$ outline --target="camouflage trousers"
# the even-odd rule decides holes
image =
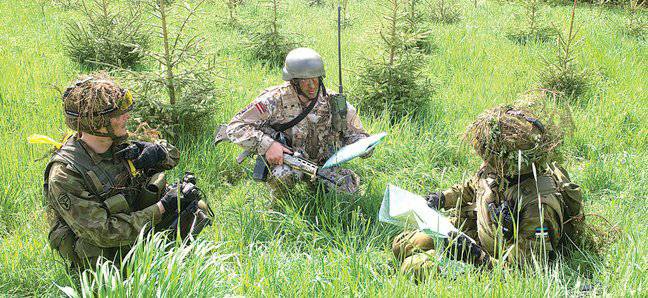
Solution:
[[[321,169],[320,173],[325,178],[319,177],[312,179],[303,173],[295,170],[286,165],[280,165],[273,168],[267,182],[270,187],[272,193],[275,198],[280,198],[285,196],[298,182],[302,181],[307,182],[312,189],[317,189],[318,186],[322,186],[326,192],[336,192],[352,194],[358,192],[360,180],[358,176],[351,170],[336,167],[327,169]]]
[[[411,274],[419,281],[424,280],[426,275],[434,271],[439,272],[435,257],[436,255],[435,249],[437,240],[422,231],[416,230],[411,231],[406,231],[396,236],[393,241],[392,246],[392,252],[400,264],[400,270],[404,273]],[[465,234],[474,239],[479,239],[477,236],[477,221],[476,212],[471,207],[464,210],[460,210],[456,209],[451,212],[455,213],[450,218],[451,223],[460,229]]]
[[[51,247],[58,252],[65,261],[68,262],[72,270],[82,270],[94,268],[100,258],[119,263],[128,252],[132,246],[108,247],[100,247],[85,239],[77,237],[68,225],[59,222],[55,228],[50,231],[48,238]],[[186,239],[190,234],[193,237],[197,236],[202,230],[206,226],[210,225],[211,221],[208,216],[210,213],[209,209],[205,203],[201,201],[189,206],[179,214],[175,213],[169,213],[164,215],[161,220],[154,228],[147,232],[169,232],[170,239],[175,239],[179,231],[182,239]]]

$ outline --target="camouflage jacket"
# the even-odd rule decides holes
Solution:
[[[446,209],[456,208],[458,216],[463,219],[458,222],[462,231],[477,240],[487,253],[497,258],[499,252],[508,255],[507,261],[521,262],[529,259],[533,252],[545,251],[551,252],[559,246],[565,235],[571,236],[576,222],[569,219],[583,215],[581,189],[570,181],[566,172],[555,163],[547,166],[538,176],[537,180],[531,175],[522,178],[518,185],[516,178],[511,181],[498,177],[490,167],[484,165],[475,176],[461,184],[456,185],[444,191]],[[494,203],[497,207],[505,201],[519,209],[519,221],[517,225],[517,239],[504,237],[497,221],[493,221],[492,211],[488,207],[489,203]]]
[[[308,104],[300,102],[296,90],[288,83],[267,89],[244,109],[234,116],[227,127],[227,135],[231,141],[252,152],[263,156],[274,141],[271,136],[275,132],[270,126],[286,123],[297,117]],[[340,147],[354,142],[367,136],[355,108],[347,102],[346,128],[341,135],[333,130],[330,97],[320,94],[313,109],[300,123],[285,131],[292,144],[292,148],[305,154],[306,158],[321,164]]]
[[[151,226],[158,222],[161,216],[157,205],[141,206],[137,202],[141,190],[148,178],[143,174],[133,178],[126,161],[113,159],[113,147],[103,154],[96,153],[81,140],[73,136],[65,143],[63,147],[55,152],[46,168],[44,191],[47,207],[48,219],[51,228],[49,238],[51,246],[58,250],[77,250],[70,253],[61,252],[63,256],[74,261],[74,254],[92,257],[93,251],[100,255],[104,254],[101,249],[131,245],[136,240],[140,232],[146,225]],[[171,169],[177,164],[179,157],[179,150],[163,141],[157,141],[167,152],[167,160],[161,165],[160,170]],[[62,247],[65,241],[72,247]]]

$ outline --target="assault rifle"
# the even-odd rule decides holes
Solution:
[[[303,173],[309,176],[313,180],[317,179],[317,178],[326,180],[335,184],[335,180],[327,174],[327,171],[320,171],[321,168],[317,166],[317,164],[302,157],[302,155],[298,152],[291,154],[283,153],[283,160],[284,164],[295,170]],[[267,161],[263,156],[259,155],[256,160],[253,173],[253,178],[257,181],[266,181],[270,170],[269,169]],[[282,145],[287,148],[291,147],[284,133],[280,132],[276,132],[273,138]]]

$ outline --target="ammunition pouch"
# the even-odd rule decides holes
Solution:
[[[153,175],[145,185],[141,188],[137,202],[138,206],[138,210],[146,208],[158,202],[166,186],[166,182],[165,175],[162,171]]]
[[[103,203],[106,208],[110,214],[126,213],[130,211],[129,205],[124,195],[120,193],[110,197],[103,201]]]
[[[66,225],[59,222],[49,233],[48,240],[50,247],[58,252],[62,258],[72,263],[78,263],[79,260],[75,251],[75,244],[77,240],[76,236],[71,229]]]

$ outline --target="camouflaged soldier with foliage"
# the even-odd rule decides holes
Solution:
[[[257,154],[265,159],[270,167],[270,176],[267,181],[276,197],[283,195],[300,180],[307,180],[305,175],[285,164],[284,154],[299,156],[317,165],[321,165],[341,147],[355,142],[368,136],[363,127],[355,108],[345,100],[335,100],[340,98],[325,88],[323,81],[325,74],[323,60],[317,52],[308,48],[298,48],[293,50],[286,56],[282,78],[287,83],[267,89],[233,118],[226,128],[226,138],[239,145],[252,154]],[[356,193],[359,186],[359,178],[351,170],[338,168],[321,170],[328,179],[320,179],[327,191],[334,190],[346,193]],[[283,144],[280,139],[286,140]]]
[[[170,186],[166,182],[164,171],[173,168],[179,160],[179,151],[162,139],[153,143],[134,140],[129,141],[126,123],[133,105],[133,99],[129,91],[120,87],[105,74],[84,77],[65,90],[63,97],[66,125],[77,132],[58,145],[45,169],[44,188],[50,226],[48,238],[50,244],[74,269],[93,268],[100,257],[118,262],[136,240],[143,229],[152,230],[171,230],[172,237],[178,234],[184,237],[198,234],[210,221],[207,216],[209,210],[192,174],[186,174],[182,182]]]
[[[483,160],[483,164],[474,177],[446,190],[430,194],[426,198],[429,207],[439,210],[449,208],[455,226],[462,232],[450,236],[445,253],[452,258],[489,268],[500,260],[504,264],[521,265],[552,260],[568,246],[578,243],[583,233],[584,219],[581,189],[571,181],[567,172],[556,162],[560,159],[557,150],[563,140],[563,130],[557,120],[544,112],[537,111],[539,106],[518,104],[500,106],[486,111],[469,127],[465,136],[475,151]],[[404,272],[412,272],[421,279],[429,269],[439,270],[434,259],[435,240],[423,231],[409,231],[401,234],[394,239],[392,249]]]

